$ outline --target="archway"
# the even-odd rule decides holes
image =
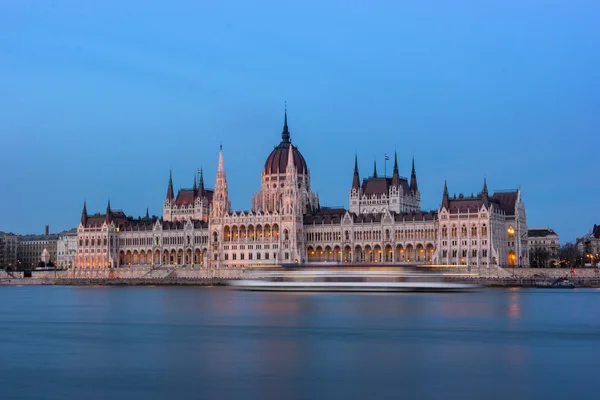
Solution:
[[[344,246],[344,262],[352,262],[352,249],[350,246],[346,246],[345,248]]]
[[[388,263],[394,262],[393,261],[393,253],[392,246],[390,245],[386,245],[385,248],[385,262]]]

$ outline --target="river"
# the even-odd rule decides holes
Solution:
[[[333,294],[240,292],[224,288],[182,287],[120,287],[0,286],[0,399],[244,399],[507,399],[594,399],[600,396],[600,289],[554,290],[486,290],[471,293]]]

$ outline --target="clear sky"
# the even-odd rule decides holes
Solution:
[[[369,1],[295,1],[5,0],[0,2],[0,230],[24,233],[42,232],[46,223],[54,232],[77,226],[85,198],[90,212],[104,212],[107,200],[130,215],[161,214],[171,167],[176,188],[191,187],[196,169],[203,166],[208,187],[214,184],[219,146],[222,142],[232,205],[236,209],[250,209],[252,194],[259,190],[261,170],[270,151],[280,140],[284,104],[287,100],[290,132],[311,169],[313,190],[318,192],[323,206],[348,206],[355,150],[358,154],[361,176],[372,171],[375,157],[381,174],[385,155],[397,149],[402,176],[410,174],[410,159],[414,153],[423,209],[439,207],[445,178],[451,192],[478,193],[486,176],[490,190],[522,188],[530,227],[554,227],[565,241],[588,232],[594,223],[600,223],[598,154],[600,131],[600,2],[575,0]]]

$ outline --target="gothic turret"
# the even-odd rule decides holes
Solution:
[[[288,131],[287,116],[287,106],[284,111],[284,124],[282,134],[282,142],[283,144],[287,144],[291,143],[289,129]]]
[[[374,167],[373,178],[377,178],[378,177],[377,175],[376,160],[374,160]]]
[[[417,180],[416,176],[415,167],[414,158],[413,156],[412,163],[412,167],[410,183],[410,188],[411,192],[415,193],[418,192]]]
[[[194,174],[194,178],[193,189],[192,189],[195,196],[197,193],[197,181],[196,174]]]
[[[444,207],[447,209],[449,209],[449,196],[446,179],[444,182],[444,188],[442,202],[442,207]]]
[[[109,225],[112,221],[112,213],[110,204],[110,200],[109,198],[107,205],[105,220],[106,224]]]
[[[204,169],[200,168],[200,173],[198,193],[198,197],[201,198],[205,197],[205,189],[203,175],[203,170]]]
[[[166,198],[167,200],[172,201],[174,200],[173,181],[172,180],[172,171],[170,171],[170,175],[167,193]]]
[[[212,205],[212,215],[216,217],[221,217],[226,215],[230,210],[230,203],[228,197],[228,192],[223,158],[222,145],[220,147],[218,166],[216,177],[216,181],[213,198]]]
[[[393,173],[392,178],[391,185],[395,187],[399,187],[400,185],[400,180],[398,168],[397,159],[397,154],[398,153],[394,152],[394,160]]]
[[[86,225],[88,216],[87,213],[86,201],[84,199],[84,202],[81,219],[81,223],[84,227]]]
[[[352,185],[352,189],[356,189],[358,192],[360,189],[360,182],[358,165],[357,156],[355,153],[355,162],[353,178]]]
[[[283,198],[283,203],[281,206],[280,212],[286,214],[293,214],[297,209],[297,172],[294,160],[293,152],[291,143],[290,142],[288,153],[288,157],[286,170],[285,183],[285,190]]]

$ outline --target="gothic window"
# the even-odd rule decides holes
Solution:
[[[107,240],[106,236],[103,240],[103,245],[106,246],[107,244]],[[112,243],[112,240],[111,241]]]
[[[477,251],[478,250],[474,249],[472,251],[472,257],[475,258],[477,257]]]
[[[248,254],[248,259],[251,260],[253,259],[253,254],[251,253]]]
[[[289,240],[289,236],[287,228],[285,231],[284,229],[284,240],[287,240],[285,241]]]
[[[457,250],[452,250],[452,257],[457,257]]]
[[[481,235],[484,237],[488,236],[487,235],[487,228],[486,224],[483,224],[481,231]]]
[[[230,254],[226,253],[224,255],[224,260],[228,261],[227,260],[229,259],[229,255]]]
[[[477,228],[476,226],[472,226],[471,232],[471,236],[474,237],[478,236],[477,235]]]
[[[444,258],[448,257],[447,256],[448,251],[447,250],[443,250],[442,253],[442,257]]]
[[[468,250],[464,249],[462,251],[462,257],[466,257],[467,255],[467,251]]]
[[[452,226],[452,236],[453,238],[457,237],[457,228],[454,224],[454,226]]]
[[[515,231],[512,225],[510,226],[509,227],[507,231],[508,235],[509,238],[513,238],[514,236]]]
[[[461,235],[464,236],[462,237],[467,236],[467,227],[464,225],[463,225],[461,231]]]
[[[236,255],[235,252],[232,256],[232,260],[236,260]]]
[[[284,255],[284,259],[287,260],[289,259],[289,253],[286,252]]]
[[[387,228],[385,232],[386,236],[386,240],[389,241],[390,239],[390,232]]]
[[[257,253],[257,260],[260,260],[261,258],[261,254],[259,253]]]
[[[213,240],[216,244],[218,241],[218,234],[215,230],[215,232],[213,232]]]

